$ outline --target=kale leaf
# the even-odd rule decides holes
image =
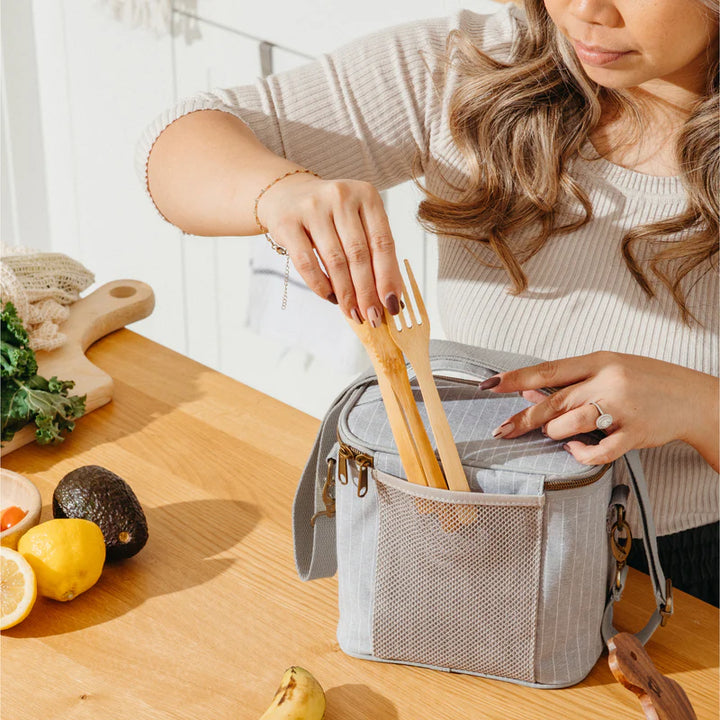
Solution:
[[[15,433],[27,424],[34,422],[36,427],[35,435],[38,443],[43,444],[62,441],[62,433],[74,429],[73,420],[84,413],[86,396],[69,396],[69,390],[74,387],[74,381],[62,381],[55,377],[47,379],[37,374],[37,362],[33,351],[29,346],[29,339],[14,306],[8,301],[0,314],[0,394],[1,426],[0,441],[7,442],[13,439]]]
[[[25,330],[13,304],[8,301],[1,315],[0,338],[0,373],[3,380],[10,377],[31,378],[37,371],[37,365],[33,351],[29,346],[29,337]]]

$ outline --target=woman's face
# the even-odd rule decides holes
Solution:
[[[571,43],[587,75],[601,86],[618,89],[643,86],[649,90],[659,91],[663,87],[666,95],[673,90],[697,95],[704,93],[706,72],[710,58],[717,53],[718,26],[717,17],[699,0],[544,0],[546,10],[559,30]]]

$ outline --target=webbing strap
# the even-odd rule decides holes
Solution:
[[[634,634],[644,645],[659,625],[663,622],[663,618],[672,614],[672,606],[671,589],[667,584],[660,562],[657,547],[656,533],[642,464],[637,450],[632,450],[622,456],[627,468],[631,486],[636,498],[643,532],[643,542],[655,598],[656,608],[644,627]],[[626,566],[620,574],[619,582],[611,587],[603,617],[601,632],[606,645],[610,638],[618,633],[613,624],[613,606],[621,597],[627,571]]]

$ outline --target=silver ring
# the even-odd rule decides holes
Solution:
[[[613,417],[609,414],[604,412],[601,408],[598,403],[591,401],[588,403],[592,405],[598,410],[599,416],[596,420],[595,424],[597,429],[601,430],[605,430],[612,425],[614,421]]]

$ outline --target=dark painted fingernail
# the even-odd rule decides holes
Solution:
[[[357,308],[353,308],[351,311],[351,316],[358,324],[362,325],[363,321],[359,314]]]
[[[495,387],[500,384],[501,380],[500,376],[494,376],[483,381],[479,386],[479,389],[484,391],[485,390],[491,389]]]
[[[330,302],[336,305],[338,304],[338,301],[336,296],[334,292],[333,292],[328,295],[326,299]]]
[[[379,310],[373,306],[368,309],[367,314],[370,325],[374,328],[379,327],[382,323],[382,319]]]
[[[540,429],[541,429],[542,434],[547,437],[550,437],[547,435],[546,424],[543,424]]]
[[[571,450],[568,444],[563,444],[562,448],[567,452],[571,454]]]
[[[505,437],[511,433],[515,428],[514,424],[510,421],[506,421],[497,428],[491,433],[494,438],[501,438]]]
[[[391,315],[397,315],[400,311],[400,306],[398,298],[396,294],[391,292],[386,296],[385,301],[385,305]]]

